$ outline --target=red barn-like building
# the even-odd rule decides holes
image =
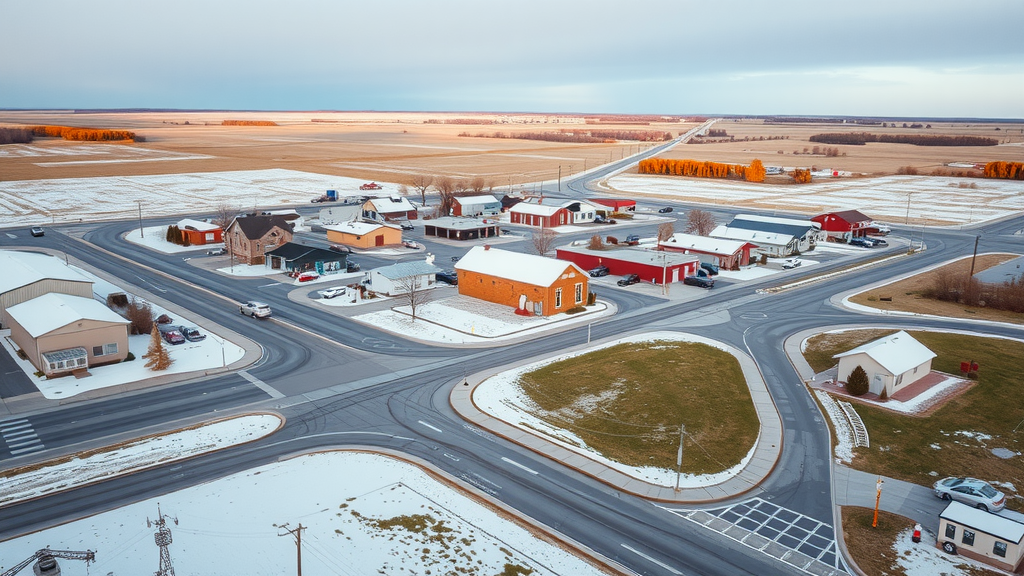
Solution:
[[[223,242],[223,231],[221,227],[210,223],[191,219],[183,219],[176,224],[181,232],[183,237],[187,237],[189,245],[219,244]]]
[[[590,200],[592,203],[600,205],[607,208],[612,212],[634,212],[636,208],[636,200],[606,198],[595,198]]]
[[[638,274],[643,281],[657,284],[679,282],[686,276],[696,275],[700,259],[695,255],[630,248],[624,248],[604,250],[591,250],[585,247],[566,246],[557,248],[557,259],[575,263],[586,271],[601,265],[607,266],[611,275]]]
[[[872,219],[856,210],[848,210],[821,214],[810,219],[820,225],[822,230],[831,238],[847,241],[856,237],[862,237],[874,231]]]

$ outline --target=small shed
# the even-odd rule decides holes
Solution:
[[[443,217],[424,221],[424,235],[456,240],[472,240],[497,236],[501,233],[498,220],[485,218],[449,217]]]
[[[826,233],[829,237],[847,241],[856,237],[862,237],[875,230],[872,219],[856,210],[847,210],[822,214],[811,218],[812,221],[817,223],[821,226],[821,230]]]
[[[939,548],[955,550],[956,553],[1010,572],[1016,572],[1024,563],[1024,515],[1011,511],[1005,510],[997,514],[971,507],[960,502],[951,501],[940,515],[939,533],[936,544]]]
[[[10,337],[25,353],[29,361],[38,369],[49,375],[57,375],[94,366],[119,362],[125,359],[128,353],[128,326],[130,322],[94,299],[56,293],[50,293],[11,307],[8,311],[11,332]]]
[[[436,274],[442,270],[435,266],[429,261],[414,261],[410,262],[403,262],[371,270],[366,273],[364,283],[370,290],[392,296],[407,294],[412,290],[419,291],[434,287],[436,280]]]
[[[300,244],[292,242],[288,242],[266,253],[268,267],[277,270],[285,270],[291,272],[299,272],[314,271],[321,275],[346,272],[347,266],[347,255],[334,251]]]
[[[466,216],[470,217],[485,216],[494,216],[500,214],[502,206],[502,202],[489,195],[480,195],[478,196],[457,197],[453,198],[452,216]]]
[[[938,356],[903,330],[896,333],[833,356],[839,359],[837,381],[846,382],[850,374],[857,366],[861,366],[867,374],[870,382],[869,392],[881,396],[884,389],[886,395],[891,397],[894,392],[902,389],[930,373],[932,359]]]
[[[400,244],[402,240],[402,230],[397,226],[375,222],[345,222],[340,224],[324,227],[327,235],[327,240],[333,243],[362,249]]]
[[[370,220],[381,221],[404,220],[410,220],[417,219],[418,214],[416,209],[407,198],[399,196],[371,198],[362,204],[362,217]]]
[[[615,275],[638,274],[642,280],[658,284],[680,282],[684,277],[696,274],[700,262],[698,256],[664,251],[654,251],[637,248],[618,248],[603,250],[592,250],[586,247],[576,246],[564,246],[556,249],[557,258],[574,263],[587,270],[603,265],[609,268],[609,273]]]
[[[677,233],[664,241],[658,243],[659,250],[679,252],[696,255],[702,263],[708,263],[716,265],[725,270],[737,270],[742,266],[749,266],[751,250],[757,248],[757,244],[747,241],[718,238],[681,233]]]
[[[586,304],[589,277],[585,271],[574,263],[539,256],[491,248],[486,245],[473,248],[454,265],[458,276],[458,288],[460,294],[526,311],[535,315],[550,316]]]
[[[221,227],[211,223],[192,219],[182,219],[177,224],[178,229],[180,230],[183,237],[187,238],[189,244],[194,245],[219,244],[223,242],[223,230]]]

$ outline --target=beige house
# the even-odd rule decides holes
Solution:
[[[363,249],[401,244],[402,240],[402,230],[397,226],[375,222],[353,221],[324,227],[329,242],[346,246]]]
[[[869,381],[869,392],[881,396],[883,389],[888,397],[930,373],[932,359],[937,356],[903,330],[896,333],[833,356],[839,359],[837,381],[846,383],[851,372],[859,365],[866,371]]]
[[[128,353],[128,321],[94,299],[55,293],[50,293],[11,307],[8,311],[11,332],[10,337],[35,367],[50,376],[99,365],[114,363],[124,360]]]
[[[7,310],[16,305],[51,292],[63,293],[88,298],[92,297],[92,280],[67,265],[64,260],[46,254],[8,250],[0,250],[0,316],[0,328],[8,328]]]
[[[292,226],[283,215],[260,215],[250,214],[235,219],[227,228],[224,237],[228,251],[242,262],[251,265],[261,265],[265,263],[265,252],[292,240],[293,235]]]
[[[939,535],[936,542],[937,546],[950,553],[956,553],[975,560],[989,564],[1013,573],[1024,564],[1024,515],[1008,510],[997,514],[970,507],[960,502],[952,501],[940,515]]]

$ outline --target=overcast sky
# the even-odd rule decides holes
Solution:
[[[203,109],[504,111],[696,114],[772,114],[1024,118],[1024,0],[691,1],[681,0],[489,1],[176,0],[165,2],[130,0],[1,0],[0,5],[0,108],[180,108]]]

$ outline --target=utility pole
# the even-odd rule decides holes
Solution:
[[[140,230],[140,237],[144,238],[144,234],[142,217],[141,206],[142,200],[136,200],[138,207],[139,222]]]
[[[557,190],[560,191],[561,170],[561,167],[559,164],[558,169],[558,177]]]
[[[977,235],[976,238],[973,253],[971,264],[970,273],[967,280],[968,285],[973,277],[974,272],[978,246],[980,239],[980,235]]]
[[[286,533],[295,536],[297,549],[297,576],[302,576],[301,565],[301,532],[307,527],[303,527],[300,523],[296,529],[289,529],[287,523],[278,528],[284,529]],[[278,536],[284,536],[287,534],[278,534]]]
[[[680,489],[681,472],[681,468],[683,452],[683,442],[685,434],[685,424],[681,424],[680,431],[680,439],[678,451],[677,456],[677,479],[675,487],[675,491],[678,492]]]
[[[175,517],[163,515],[158,502],[158,519],[151,522],[147,517],[147,527],[150,528],[156,525],[157,531],[154,535],[155,544],[160,548],[160,562],[159,569],[154,576],[174,576],[174,571],[168,547],[172,542],[171,530],[167,526],[166,519],[171,518],[177,526],[179,520]]]

